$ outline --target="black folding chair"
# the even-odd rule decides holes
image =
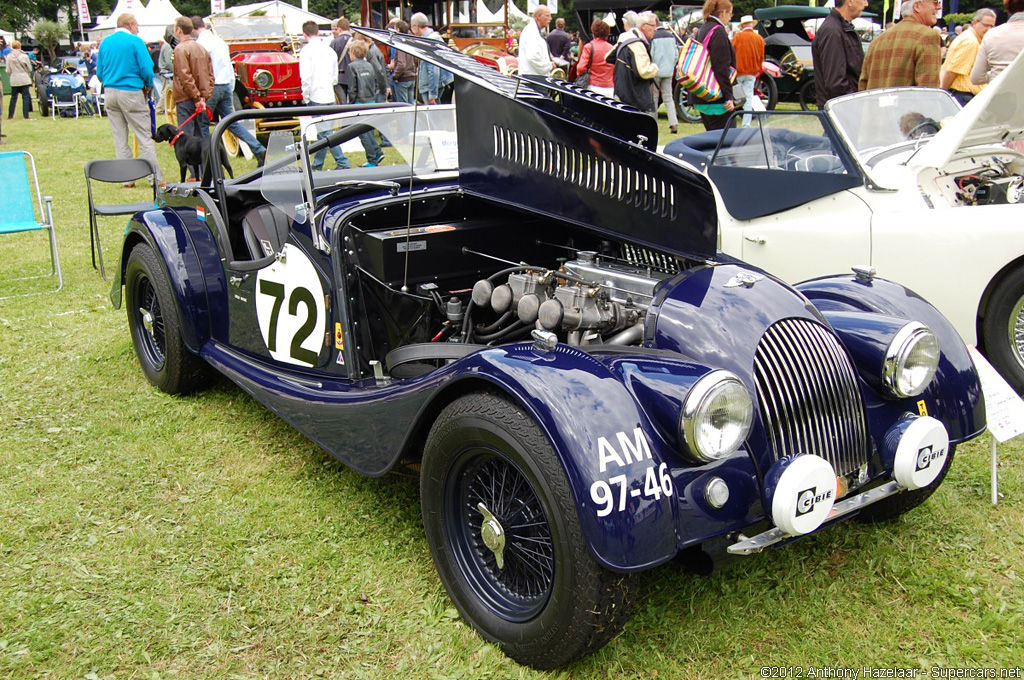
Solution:
[[[86,163],[84,172],[86,180],[90,215],[90,236],[93,268],[99,268],[102,278],[106,279],[96,215],[105,216],[130,215],[156,207],[157,186],[156,169],[148,159],[140,158],[131,159],[93,160]],[[93,198],[91,180],[109,183],[120,183],[133,182],[148,176],[150,177],[153,187],[153,197],[152,201],[109,204],[95,204]]]

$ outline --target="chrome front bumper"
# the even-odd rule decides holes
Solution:
[[[865,507],[878,501],[903,491],[904,487],[895,481],[892,481],[835,503],[831,511],[822,526],[834,520],[856,512]],[[801,536],[787,533],[776,527],[751,537],[739,533],[737,542],[727,547],[727,553],[741,555],[748,555],[760,552],[766,548],[779,542]]]

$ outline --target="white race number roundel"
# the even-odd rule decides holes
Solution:
[[[282,259],[258,272],[256,284],[256,309],[258,322],[263,340],[271,356],[277,361],[306,366],[315,366],[324,343],[326,320],[325,297],[321,282],[312,263],[301,250],[289,244],[285,244]]]

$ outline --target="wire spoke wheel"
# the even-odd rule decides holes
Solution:
[[[450,503],[447,529],[457,561],[480,598],[490,604],[498,614],[512,621],[528,620],[542,608],[549,596],[554,576],[554,549],[550,526],[539,499],[522,472],[508,460],[495,452],[484,450],[471,450],[464,453],[458,469],[449,478],[450,487],[445,494]],[[489,529],[500,532],[504,539],[500,551],[489,545],[484,533]],[[488,526],[487,515],[493,516],[492,524]]]
[[[181,322],[178,317],[170,284],[155,252],[148,244],[140,243],[134,247],[128,257],[124,272],[125,292],[125,303],[132,340],[140,366],[149,382],[170,394],[188,393],[201,388],[207,380],[209,371],[207,364],[187,348],[183,339]]]
[[[526,412],[503,396],[486,392],[467,394],[452,401],[438,415],[425,442],[420,483],[423,522],[430,551],[442,582],[463,618],[487,639],[498,643],[512,659],[535,668],[556,668],[572,662],[609,642],[628,620],[630,609],[628,577],[605,570],[594,560],[581,529],[572,490],[566,472],[546,435]]]
[[[1018,299],[1010,313],[1007,327],[1008,339],[1016,361],[1021,368],[1024,368],[1024,296]]]
[[[162,367],[166,357],[166,341],[163,316],[155,288],[148,276],[138,276],[133,285],[135,289],[135,299],[139,300],[139,307],[132,312],[138,315],[138,323],[142,330],[140,334],[142,349],[155,367]]]
[[[1024,266],[1008,272],[997,281],[982,314],[981,335],[981,342],[986,357],[1018,393],[1024,392]]]

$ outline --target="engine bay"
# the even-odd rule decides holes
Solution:
[[[386,222],[406,216],[405,204],[352,219],[341,231],[346,254],[354,263],[357,307],[365,321],[357,330],[361,348],[374,348],[373,354],[360,352],[367,362],[384,358],[380,354],[408,344],[445,342],[493,345],[527,339],[534,330],[551,331],[561,342],[575,346],[641,344],[645,317],[660,284],[698,262],[625,241],[613,240],[576,226],[512,212],[497,215],[493,205],[486,206],[487,217],[475,210],[485,205],[466,197],[450,197],[419,206],[420,220],[411,227]]]
[[[921,177],[921,186],[934,205],[939,201],[950,206],[1002,205],[1024,203],[1024,156],[1002,148],[989,154],[977,154],[952,160],[944,171],[926,170]]]

